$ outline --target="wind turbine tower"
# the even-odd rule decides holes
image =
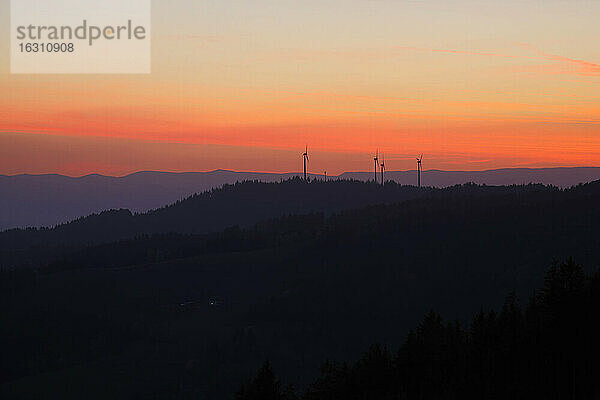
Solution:
[[[417,158],[418,176],[418,186],[420,189],[421,185],[421,178],[422,164],[423,154],[420,154],[422,155],[418,158]]]
[[[308,154],[308,150],[306,145],[305,151],[303,154],[304,173],[304,180],[307,181],[307,163],[309,159]]]
[[[380,164],[381,172],[381,182],[382,186],[384,185],[384,181],[385,163],[384,157],[382,154],[382,163]]]
[[[374,158],[374,166],[375,164],[374,173],[374,182],[377,183],[377,176],[378,160],[379,160],[378,155],[378,149]]]

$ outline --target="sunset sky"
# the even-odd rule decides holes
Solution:
[[[223,169],[284,172],[301,170],[301,151],[307,143],[311,154],[310,172],[335,174],[372,168],[371,154],[378,148],[385,154],[387,170],[415,169],[415,156],[424,152],[424,169],[477,170],[505,167],[600,166],[600,1],[362,0],[191,0],[153,1],[152,40],[152,73],[147,75],[9,75],[9,0],[0,0],[0,174],[59,173],[76,176],[91,173],[121,175],[141,170],[192,171]]]

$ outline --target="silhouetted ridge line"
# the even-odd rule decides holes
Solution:
[[[75,245],[88,244],[131,238],[135,236],[170,232],[192,234],[220,231],[229,226],[249,227],[260,221],[284,215],[314,212],[328,214],[372,205],[401,203],[417,199],[451,199],[458,196],[468,197],[503,196],[509,199],[508,204],[522,205],[524,199],[541,202],[538,207],[555,199],[566,199],[578,193],[584,193],[594,197],[600,185],[600,181],[565,190],[549,186],[537,185],[498,187],[469,184],[443,189],[419,188],[399,185],[390,182],[384,187],[370,183],[342,180],[327,182],[316,180],[305,186],[301,178],[295,178],[280,183],[262,183],[257,181],[238,183],[191,196],[168,206],[142,214],[134,214],[127,210],[114,210],[92,215],[52,228],[13,230],[0,233],[0,249],[22,249],[33,246]],[[420,212],[416,204],[414,213]]]
[[[328,213],[350,208],[357,208],[372,204],[399,202],[423,196],[436,190],[428,189],[420,191],[413,187],[405,187],[395,184],[384,189],[374,188],[372,184],[353,180],[341,180],[325,182],[321,180],[314,180],[308,185],[303,185],[303,180],[297,177],[276,183],[266,183],[256,180],[224,185],[220,188],[189,196],[170,205],[143,213],[132,213],[128,210],[108,211],[76,219],[72,222],[59,225],[53,228],[46,228],[8,231],[0,234],[0,249],[16,245],[15,239],[22,240],[26,237],[39,244],[91,242],[99,242],[130,238],[142,234],[175,232],[182,233],[204,233],[221,230],[231,225],[249,226],[262,220],[288,214],[301,214],[314,211]]]
[[[441,190],[419,189],[389,184],[384,187],[371,183],[312,181],[308,186],[299,178],[277,184],[250,182],[236,184],[196,195],[172,205],[144,214],[135,215],[126,210],[110,211],[77,220],[54,229],[11,231],[0,235],[5,265],[26,260],[36,263],[51,260],[57,269],[62,263],[84,266],[124,266],[144,263],[147,252],[159,252],[161,260],[191,257],[213,253],[253,251],[273,247],[303,244],[321,250],[363,245],[378,239],[387,252],[395,241],[409,247],[425,229],[433,244],[457,240],[474,234],[473,246],[480,241],[483,246],[490,233],[485,231],[492,225],[499,235],[509,235],[504,244],[514,242],[520,246],[537,236],[541,243],[555,243],[564,238],[570,243],[593,225],[594,221],[600,221],[600,210],[593,206],[600,197],[600,181],[566,190],[540,185],[492,187],[469,184]],[[368,198],[376,193],[393,195],[366,207],[337,209],[324,207],[313,212],[294,212],[289,208],[274,209],[283,197],[289,202],[302,197],[337,201],[319,190],[332,187],[339,194],[339,187],[351,188],[344,196],[360,193]],[[262,220],[242,225],[235,212],[230,224],[219,232],[198,234],[192,229],[216,210],[210,206],[226,207],[220,212],[229,213],[247,199],[255,199],[258,191],[261,199],[252,206],[264,211]],[[594,237],[574,243],[578,249]],[[397,194],[404,200],[395,202]],[[324,204],[310,201],[311,206]],[[92,246],[101,242],[107,243],[98,247]],[[218,222],[219,215],[210,215]]]

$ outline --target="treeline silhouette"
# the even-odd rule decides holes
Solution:
[[[549,186],[529,185],[498,187],[469,184],[442,189],[420,189],[389,183],[383,188],[374,184],[355,181],[314,181],[310,184],[294,179],[278,183],[246,182],[223,187],[146,214],[133,215],[127,210],[115,210],[91,216],[51,229],[12,230],[0,233],[0,266],[13,267],[20,265],[37,266],[54,263],[56,268],[66,268],[78,262],[82,266],[122,266],[149,261],[153,262],[217,252],[245,251],[313,240],[317,234],[322,245],[332,245],[361,237],[369,242],[385,233],[392,235],[425,233],[428,228],[435,225],[435,232],[426,232],[441,238],[457,227],[452,225],[467,222],[468,226],[459,226],[465,237],[478,230],[489,238],[494,234],[512,233],[513,238],[521,237],[526,240],[535,240],[535,234],[547,235],[562,234],[567,228],[572,238],[586,231],[599,216],[594,202],[600,190],[600,181],[564,190]],[[487,229],[486,221],[502,224],[493,230]],[[473,220],[471,213],[479,214],[480,221]],[[421,239],[406,237],[410,241],[416,241],[419,247]],[[286,212],[285,208],[302,211],[298,213]],[[192,232],[210,232],[213,228],[219,232],[196,234]],[[374,203],[366,208],[355,205]]]
[[[326,214],[346,209],[363,207],[369,205],[397,203],[435,193],[439,189],[403,186],[390,181],[383,187],[374,183],[354,180],[337,180],[326,182],[317,179],[307,183],[299,178],[293,178],[277,183],[269,183],[257,181],[247,181],[224,185],[220,188],[193,195],[167,206],[141,214],[136,214],[124,209],[107,211],[80,218],[74,221],[49,228],[13,229],[0,233],[0,250],[35,246],[81,244],[86,245],[132,238],[143,234],[166,233],[178,233],[195,234],[217,232],[231,226],[247,227],[264,220],[285,215],[318,212]]]
[[[543,288],[533,296],[524,309],[519,305],[514,294],[509,295],[500,311],[479,311],[465,327],[458,321],[445,323],[441,316],[433,311],[427,314],[417,328],[409,333],[403,345],[394,354],[381,345],[374,345],[357,362],[349,363],[323,362],[319,376],[300,397],[296,395],[291,386],[284,387],[276,378],[269,363],[265,364],[254,378],[243,385],[235,396],[235,400],[289,400],[294,399],[315,400],[463,399],[597,399],[600,395],[600,357],[600,328],[598,313],[600,306],[600,274],[586,277],[582,268],[572,260],[551,266],[546,276]]]
[[[191,196],[168,206],[140,214],[133,213],[128,210],[109,210],[50,228],[11,229],[0,233],[0,255],[13,254],[12,261],[27,259],[31,248],[35,248],[35,254],[41,254],[44,249],[52,256],[58,247],[73,248],[130,239],[144,235],[169,233],[192,234],[204,234],[212,232],[220,232],[229,227],[236,226],[247,228],[262,221],[288,215],[301,215],[311,213],[321,213],[326,216],[346,210],[363,208],[370,205],[397,204],[416,199],[446,198],[469,195],[476,196],[511,195],[540,192],[548,200],[564,191],[555,187],[536,184],[507,186],[481,186],[472,184],[460,185],[441,189],[404,186],[391,181],[382,186],[374,183],[351,180],[339,180],[331,181],[313,180],[308,184],[298,177],[277,183],[267,183],[256,181],[241,182]]]

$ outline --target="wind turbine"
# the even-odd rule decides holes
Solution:
[[[327,171],[324,171],[324,177],[326,183],[327,181]]]
[[[374,173],[374,182],[377,183],[377,176],[378,160],[379,160],[378,155],[378,149],[374,158],[374,166],[375,164]]]
[[[384,180],[385,162],[383,154],[382,156],[382,163],[380,164],[381,172],[381,181],[382,187],[384,184]]]
[[[423,155],[422,153],[420,157],[415,160],[417,160],[418,172],[418,186],[420,189],[421,185],[421,177],[422,163]]]
[[[306,145],[305,151],[302,156],[303,156],[304,170],[304,180],[307,181],[307,163],[309,159],[308,154],[308,150]]]

